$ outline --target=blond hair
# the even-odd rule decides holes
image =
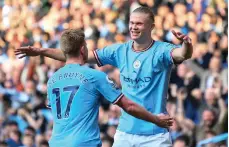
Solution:
[[[144,7],[142,6],[137,8],[131,13],[139,12],[137,13],[141,13],[148,14],[150,20],[154,23],[155,22],[154,15],[153,11],[148,7]]]
[[[70,30],[66,30],[62,33],[60,41],[60,45],[61,49],[64,53],[65,55],[72,56],[78,56],[80,51],[80,48],[84,45],[85,41],[85,36],[83,31],[79,29],[68,29]]]

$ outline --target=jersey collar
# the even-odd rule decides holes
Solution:
[[[152,41],[148,47],[142,50],[135,50],[133,46],[134,42],[133,40],[132,42],[132,46],[131,47],[134,52],[142,52],[146,51],[152,47],[155,41],[153,39]]]

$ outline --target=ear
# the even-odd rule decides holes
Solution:
[[[85,53],[84,46],[81,46],[80,49],[80,55],[84,55]]]
[[[152,23],[151,28],[153,30],[155,26],[155,23]]]

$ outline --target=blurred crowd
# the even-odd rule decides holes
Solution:
[[[191,37],[194,48],[192,59],[182,63],[173,67],[168,94],[167,110],[175,119],[174,125],[170,129],[173,142],[175,147],[195,146],[199,141],[227,132],[228,120],[227,115],[228,97],[228,14],[227,0],[1,0],[0,3],[0,147],[48,147],[48,141],[52,132],[52,117],[49,109],[46,108],[46,92],[47,88],[46,83],[49,77],[65,63],[44,57],[27,57],[19,60],[14,54],[14,49],[23,46],[31,46],[47,48],[59,48],[59,40],[62,31],[69,28],[77,28],[84,29],[89,50],[101,49],[104,47],[113,43],[121,43],[129,40],[128,28],[129,14],[136,8],[140,6],[146,6],[151,7],[155,15],[155,27],[152,33],[153,40],[160,40],[176,44],[181,44],[171,33],[172,29],[187,34]],[[99,122],[103,147],[111,147],[116,129],[119,119],[120,111],[118,107],[110,104],[102,97],[99,118]],[[95,65],[88,65],[91,67],[106,72],[111,75],[116,82],[121,87],[118,77],[119,71],[109,66],[105,66],[100,68]],[[208,144],[212,147],[219,146],[219,144]],[[224,145],[223,141],[220,145]]]

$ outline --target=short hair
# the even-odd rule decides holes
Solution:
[[[178,141],[184,142],[186,146],[189,146],[190,144],[190,140],[188,136],[186,135],[182,135],[178,137],[175,139],[175,142]]]
[[[18,128],[18,123],[15,121],[9,121],[7,124],[7,125],[12,126],[17,126]]]
[[[40,142],[39,147],[41,147],[45,146],[49,147],[49,145],[47,141],[45,140],[44,140]]]
[[[77,29],[69,29],[67,30],[66,30],[62,33],[60,41],[60,45],[61,49],[64,53],[65,55],[72,56],[78,56],[80,51],[81,46],[84,45],[85,40],[85,36],[83,30]]]
[[[132,13],[136,12],[141,13],[148,14],[150,19],[151,19],[153,23],[155,22],[154,15],[153,11],[148,7],[142,7],[144,6],[140,7],[139,7],[135,9]]]
[[[216,136],[217,135],[215,131],[211,130],[209,130],[205,132],[205,135],[210,134],[214,136]]]

